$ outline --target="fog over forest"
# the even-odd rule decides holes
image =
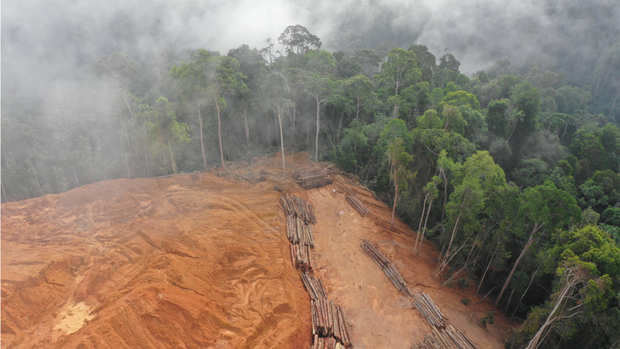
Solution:
[[[264,47],[266,38],[275,39],[288,24],[302,24],[324,41],[324,48],[341,50],[367,48],[389,49],[396,46],[406,47],[414,43],[426,45],[437,56],[449,51],[461,60],[463,71],[472,73],[507,57],[514,65],[535,64],[554,70],[564,70],[576,75],[574,79],[582,79],[586,70],[595,64],[605,50],[614,44],[620,32],[620,7],[612,0],[581,1],[575,0],[558,0],[506,2],[499,0],[460,1],[450,0],[402,1],[394,0],[362,1],[316,1],[311,2],[274,0],[264,1],[152,1],[147,5],[139,1],[80,2],[64,0],[51,2],[27,0],[3,2],[2,17],[3,69],[10,94],[26,89],[32,94],[33,89],[48,87],[46,82],[80,77],[80,68],[111,52],[122,52],[157,63],[157,58],[168,51],[205,47],[223,52],[245,43],[252,47]]]

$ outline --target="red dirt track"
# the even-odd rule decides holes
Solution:
[[[235,164],[230,176],[220,178],[216,171],[156,178],[110,180],[83,186],[61,194],[2,204],[2,348],[308,348],[311,341],[311,332],[309,299],[290,260],[289,245],[284,233],[284,217],[279,202],[280,191],[291,191],[309,200],[315,208],[318,223],[315,228],[316,247],[313,252],[315,271],[324,282],[329,296],[343,307],[355,348],[409,348],[431,330],[424,320],[402,297],[359,247],[360,239],[367,239],[377,244],[392,260],[411,286],[429,293],[454,325],[460,328],[482,348],[502,348],[502,337],[510,326],[500,315],[487,331],[477,325],[477,320],[493,307],[485,303],[478,304],[471,292],[440,287],[440,282],[432,275],[435,252],[429,244],[421,256],[412,254],[412,236],[388,232],[374,224],[374,220],[389,217],[389,209],[369,192],[339,174],[334,184],[318,189],[303,191],[278,169],[279,159],[276,155],[247,167]],[[361,217],[344,201],[344,188],[356,191],[373,212],[373,217]],[[302,153],[288,158],[290,167],[320,166],[309,161]],[[464,297],[472,298],[472,305],[466,307],[459,301]],[[412,234],[404,224],[399,223],[400,228]]]

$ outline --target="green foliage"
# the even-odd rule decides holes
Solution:
[[[544,306],[534,308],[528,315],[526,322],[509,340],[509,347],[518,347],[529,340],[544,322],[554,315],[555,325],[547,329],[550,333],[544,343],[546,347],[557,347],[562,343],[570,342],[574,345],[586,344],[604,348],[618,339],[617,325],[612,322],[618,318],[618,302],[617,295],[620,288],[620,282],[611,276],[620,272],[620,250],[608,233],[590,224],[578,230],[563,231],[557,238],[557,242],[546,251],[547,258],[556,260],[558,267],[555,274],[554,293]],[[560,298],[560,290],[568,291],[566,298]],[[557,308],[560,303],[563,307]]]
[[[411,85],[420,80],[421,76],[421,72],[417,64],[415,53],[412,51],[399,48],[391,50],[388,54],[386,61],[383,63],[381,71],[376,77],[384,91],[384,97],[399,95],[399,91]]]
[[[419,128],[424,129],[438,129],[443,127],[443,123],[438,114],[434,109],[428,109],[423,115],[418,118],[417,123]]]
[[[596,171],[593,176],[584,182],[579,188],[580,193],[579,202],[582,207],[593,207],[597,212],[601,212],[611,205],[617,203],[620,198],[620,176],[609,169],[602,171]]]
[[[548,181],[543,184],[525,189],[522,195],[521,213],[527,222],[544,224],[544,229],[548,231],[553,231],[557,229],[567,229],[571,224],[576,223],[580,220],[581,212],[578,206],[575,198],[568,193],[559,189],[552,183]]]
[[[467,124],[460,111],[458,108],[450,105],[445,105],[442,111],[442,115],[444,123],[444,128],[453,132],[459,133],[459,134],[463,135]]]
[[[508,128],[509,122],[507,113],[509,108],[509,101],[506,99],[502,99],[500,100],[494,100],[489,103],[487,117],[487,122],[489,130],[493,134],[498,137],[507,138],[509,129]]]
[[[511,178],[521,187],[529,187],[541,184],[548,178],[550,172],[547,163],[537,158],[522,160],[519,166],[513,170]]]
[[[311,50],[318,50],[321,46],[321,40],[315,35],[309,32],[308,29],[301,25],[289,25],[278,38],[279,43],[285,46],[286,52],[290,55],[302,55]]]
[[[480,104],[476,96],[466,91],[458,90],[459,91],[450,92],[445,95],[443,99],[443,103],[454,106],[468,106],[474,109],[480,109]]]
[[[608,207],[602,212],[601,217],[601,222],[606,224],[613,225],[620,227],[620,207]]]

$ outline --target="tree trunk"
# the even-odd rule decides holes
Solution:
[[[443,193],[444,191],[443,200],[443,208],[442,212],[441,221],[443,221],[445,217],[447,201],[448,180],[444,170],[440,168],[440,174],[443,178],[444,188]]]
[[[320,124],[320,101],[319,96],[315,96],[316,108],[316,124],[315,145],[315,161],[319,161],[319,148],[318,150],[319,144]]]
[[[514,264],[508,276],[505,281],[499,294],[496,300],[495,304],[498,305],[504,293],[512,278],[515,271],[524,255],[532,244],[534,240],[534,234],[543,226],[536,223],[529,236],[528,240],[524,246],[520,254]]]
[[[340,138],[342,127],[342,125],[344,117],[344,113],[342,113],[339,119],[337,131],[336,143],[340,143]]]
[[[513,318],[516,313],[524,297],[527,293],[532,284],[535,277],[538,271],[538,269],[536,269],[534,273],[532,275],[528,284],[528,285],[522,294],[517,303],[517,305],[514,310],[512,314]]]
[[[248,122],[247,113],[247,108],[244,108],[244,115],[243,113],[244,119],[244,128],[246,140],[246,144],[248,147],[249,150],[250,140],[250,135]]]
[[[394,225],[395,211],[398,199],[399,193],[399,188],[398,177],[396,173],[394,173],[394,177],[393,175],[394,181],[395,191],[393,205],[391,219],[391,225]]]
[[[218,133],[219,149],[220,153],[221,167],[225,169],[225,164],[224,160],[223,151],[222,134],[221,129],[221,110],[219,104],[219,103],[216,99],[215,104],[217,113],[218,123]]]
[[[504,309],[505,314],[508,310],[510,306],[513,295],[514,295],[515,289],[513,288],[510,293],[507,303]]]
[[[281,108],[278,107],[277,110],[278,125],[279,125],[281,153],[282,167],[283,170],[286,169],[285,156],[284,148],[283,133],[281,117]]]
[[[398,118],[399,110],[399,106],[396,102],[393,107],[393,113],[392,117],[394,118]],[[395,96],[398,96],[399,94],[400,80],[398,77],[396,80],[395,92]]]
[[[74,165],[73,167],[72,165],[72,172],[76,186],[80,186],[80,182],[78,177],[77,172]]]
[[[167,144],[169,153],[169,157],[171,168],[173,173],[177,173],[177,169],[176,162],[170,141],[168,141]]]
[[[38,170],[32,160],[28,162],[30,163],[29,164],[34,176],[38,187],[38,195],[32,195],[35,196],[39,196],[44,194],[43,187],[39,177]]]
[[[446,285],[468,267],[469,265],[470,258],[474,249],[476,245],[474,240],[471,246],[470,250],[466,259],[462,267],[451,275],[442,285],[444,286]]]
[[[296,133],[296,105],[293,101],[292,112],[292,119],[293,137],[295,137]]]
[[[129,143],[129,139],[127,131],[125,125],[125,124],[121,119],[120,124],[121,122],[121,127],[122,137],[123,135],[126,141],[127,148],[127,152],[123,152],[126,166],[127,174],[127,178],[131,178],[131,174],[129,156],[130,149]]]
[[[201,116],[201,108],[199,103],[198,106],[198,114],[200,133],[200,138],[201,152],[203,164],[203,167],[206,171],[207,167],[207,158],[205,146],[204,141],[204,133],[203,129],[204,127],[203,120]]]
[[[477,288],[477,293],[479,294],[481,287],[492,262],[493,261],[499,247],[499,242],[491,257],[486,267],[482,277]]]
[[[144,151],[145,171],[145,175],[147,178],[150,174],[149,168],[150,168],[149,146],[148,143],[148,132],[145,126],[143,125],[144,143]]]
[[[571,280],[567,280],[566,285],[562,289],[557,298],[556,303],[543,324],[532,338],[528,344],[524,349],[536,349],[542,344],[542,340],[544,333],[547,329],[555,320],[554,316],[567,296],[574,284]]]
[[[420,237],[423,223],[425,217],[426,209],[426,204],[428,199],[429,193],[427,193],[424,198],[423,205],[423,207],[419,223],[418,225],[418,229],[415,242],[414,249],[417,253],[418,247],[418,241]]]
[[[426,216],[422,230],[422,234],[421,235],[419,244],[422,244],[427,226],[428,220],[431,210],[434,199],[432,197],[427,207],[427,211]]]
[[[358,95],[356,98],[356,114],[355,119],[358,120],[359,120],[360,106],[360,98]]]
[[[451,247],[456,233],[458,225],[459,224],[462,213],[462,206],[461,204],[461,208],[454,225],[453,228],[449,242],[445,251],[443,254],[442,260],[446,260],[449,256]]]
[[[122,120],[120,121],[123,134],[127,143],[127,152],[131,153],[130,152],[130,141],[126,127],[124,122]],[[131,117],[133,118],[135,117],[132,109],[129,103],[125,94],[121,92],[122,97],[128,111]],[[131,179],[131,175],[129,161],[129,157],[126,153],[125,155],[125,159],[127,171],[127,177]]]
[[[398,96],[399,92],[400,83],[400,79],[398,77],[395,82],[395,95]]]
[[[0,201],[3,202],[7,202],[8,200],[8,193],[6,188],[5,181],[0,181],[1,182],[0,185],[2,189],[2,196]]]

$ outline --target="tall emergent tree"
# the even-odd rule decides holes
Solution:
[[[408,169],[409,165],[413,161],[413,157],[406,151],[403,139],[397,136],[396,138],[392,139],[387,148],[386,156],[389,163],[390,174],[390,178],[394,186],[394,196],[391,219],[391,224],[393,224],[395,216],[396,206],[398,202],[400,189],[401,184],[406,184],[408,179],[411,175]]]
[[[315,160],[319,161],[319,147],[320,125],[320,109],[322,104],[327,101],[330,92],[334,90],[336,82],[332,79],[331,74],[336,66],[335,60],[331,53],[321,50],[311,51],[305,54],[306,64],[306,70],[304,76],[304,87],[307,92],[314,99],[316,111],[315,149],[314,156]]]

